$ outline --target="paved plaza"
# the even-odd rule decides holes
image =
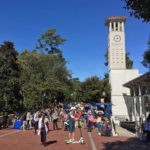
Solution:
[[[150,145],[141,141],[136,138],[132,137],[125,137],[121,136],[113,137],[107,137],[99,136],[97,133],[97,129],[92,130],[92,132],[88,133],[86,129],[82,129],[83,135],[85,140],[85,144],[84,145],[78,144],[65,144],[64,140],[68,139],[68,132],[64,131],[60,128],[58,129],[60,130],[52,130],[52,124],[50,124],[50,131],[47,140],[48,145],[45,147],[42,146],[40,142],[40,137],[34,134],[33,130],[28,130],[23,132],[23,131],[11,129],[12,128],[4,129],[0,130],[0,150],[97,150],[138,150],[150,150]],[[80,137],[80,134],[78,129],[76,129],[76,135],[75,137],[77,141]],[[90,134],[93,140],[93,144],[91,141],[92,141],[89,137],[89,133]],[[60,126],[61,128],[60,124],[59,122],[59,128]]]

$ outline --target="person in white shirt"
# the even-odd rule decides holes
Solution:
[[[41,118],[39,120],[38,127],[40,131],[41,139],[41,141],[42,145],[46,146],[47,145],[46,141],[46,137],[48,133],[48,128],[47,128],[45,115],[46,114],[42,113]]]
[[[36,134],[38,127],[39,115],[38,117],[39,113],[38,110],[36,113],[35,111],[34,118],[34,128],[35,134]]]

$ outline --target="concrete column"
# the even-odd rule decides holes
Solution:
[[[113,23],[114,27],[114,31],[116,31],[116,22]]]
[[[146,118],[146,114],[145,101],[145,96],[143,94],[142,98],[143,104],[143,109],[144,121]]]
[[[139,103],[140,107],[139,105],[140,111],[139,109],[140,113],[139,111],[140,116],[139,114],[139,121],[140,131],[141,133],[141,129],[143,121],[142,108],[142,97],[140,84],[138,88],[139,88]]]
[[[136,134],[138,137],[138,127],[137,116],[136,103],[136,96],[135,89],[134,87],[134,91],[133,102],[134,112],[135,122],[135,126]]]
[[[122,22],[121,25],[122,31],[124,31],[124,22]]]
[[[109,32],[112,31],[112,24],[113,23],[109,22]]]

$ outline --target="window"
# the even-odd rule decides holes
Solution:
[[[112,31],[114,31],[114,23],[112,23]]]
[[[120,22],[120,31],[122,31],[122,22]]]
[[[118,22],[116,22],[116,31],[118,31]]]

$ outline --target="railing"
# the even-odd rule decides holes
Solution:
[[[136,122],[120,122],[120,125],[121,127],[126,129],[134,133],[136,132],[135,123]]]

